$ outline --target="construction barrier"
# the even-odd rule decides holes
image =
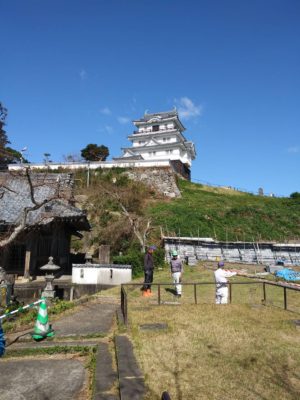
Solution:
[[[42,299],[32,303],[31,303],[27,305],[20,307],[14,311],[8,312],[0,316],[0,322],[5,318],[6,318],[15,314],[19,312],[21,312],[29,308],[31,308],[38,304],[42,302],[43,301]]]

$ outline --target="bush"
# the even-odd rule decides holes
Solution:
[[[144,255],[141,253],[135,253],[133,252],[126,255],[118,256],[114,256],[113,259],[113,264],[122,264],[131,265],[132,267],[132,277],[135,278],[142,276],[143,276],[143,261]]]
[[[164,249],[159,247],[159,248],[156,249],[153,254],[154,262],[154,264],[155,268],[160,267],[164,267],[165,265],[165,251]]]
[[[138,249],[131,248],[127,255],[117,256],[113,256],[113,264],[126,264],[132,266],[132,274],[133,278],[141,277],[144,273],[144,258],[145,254],[141,253]],[[165,252],[163,248],[158,248],[153,252],[154,266],[155,268],[159,267],[163,267],[165,264]]]

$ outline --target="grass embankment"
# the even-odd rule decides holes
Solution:
[[[275,198],[253,195],[232,190],[209,187],[179,179],[178,183],[183,197],[179,199],[150,202],[147,212],[153,219],[154,225],[162,227],[165,235],[212,237],[220,240],[247,241],[271,240],[284,242],[300,237],[300,199],[282,198]]]
[[[148,243],[160,243],[162,230],[165,235],[177,236],[212,237],[218,240],[229,241],[248,241],[252,242],[267,241],[277,241],[282,242],[300,240],[300,198],[275,198],[253,195],[228,189],[215,188],[178,179],[178,184],[183,198],[172,199],[164,197],[140,182],[133,182],[124,175],[124,170],[115,169],[108,171],[92,171],[90,175],[90,184],[86,189],[86,172],[78,172],[76,176],[76,190],[78,205],[87,210],[89,220],[93,228],[91,232],[85,233],[83,240],[73,239],[72,244],[73,250],[85,252],[90,251],[96,253],[100,244],[110,244],[112,256],[116,256],[121,252],[125,256],[139,253],[140,244],[138,239],[146,235]],[[136,235],[134,233],[133,226],[135,227]]]
[[[178,305],[169,305],[175,303],[173,294],[163,289],[162,299],[166,304],[157,307],[155,298],[142,298],[138,288],[129,291],[129,317],[132,337],[136,354],[145,375],[146,383],[149,389],[146,399],[159,399],[163,390],[170,391],[172,400],[187,399],[281,399],[298,399],[300,391],[300,342],[299,331],[292,321],[298,318],[299,314],[287,312],[275,307],[261,307],[261,287],[254,290],[252,286],[244,285],[242,289],[234,289],[234,304],[225,306],[214,306],[214,286],[206,286],[202,290],[201,304],[193,305],[193,295],[186,286]],[[184,281],[212,281],[213,273],[200,267],[185,270]],[[282,292],[270,289],[268,296],[274,305],[282,305]],[[170,282],[169,271],[155,273],[155,282]],[[141,329],[142,324],[167,324],[167,329],[145,330]],[[294,300],[300,309],[300,292]],[[246,278],[236,277],[230,281],[240,281]]]

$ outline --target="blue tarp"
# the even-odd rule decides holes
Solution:
[[[295,281],[300,280],[300,273],[293,270],[291,269],[285,268],[281,270],[275,272],[275,276],[282,278],[287,281]]]

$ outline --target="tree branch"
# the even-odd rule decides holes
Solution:
[[[24,207],[20,218],[18,223],[14,226],[12,232],[8,234],[9,235],[0,241],[0,248],[2,248],[13,242],[21,232],[25,230],[28,220],[28,214],[41,208],[45,205],[54,200],[59,198],[60,182],[56,180],[56,184],[54,194],[50,197],[40,202],[37,201],[35,197],[35,188],[39,186],[45,186],[45,179],[43,179],[43,183],[35,186],[33,183],[30,173],[30,169],[26,167],[25,174],[29,187],[29,194],[31,201],[33,204],[32,206]],[[1,188],[2,192],[0,194],[0,199],[2,199],[7,190],[11,192],[16,193],[16,191],[9,188],[7,185],[1,184]]]
[[[104,189],[105,192],[116,200],[123,213],[127,218],[132,228],[134,234],[137,238],[141,246],[141,251],[144,252],[146,247],[147,236],[148,236],[150,229],[152,220],[150,219],[147,220],[146,226],[143,230],[142,226],[141,228],[142,218],[130,213],[125,206],[122,201],[118,193],[112,192],[107,189]]]

